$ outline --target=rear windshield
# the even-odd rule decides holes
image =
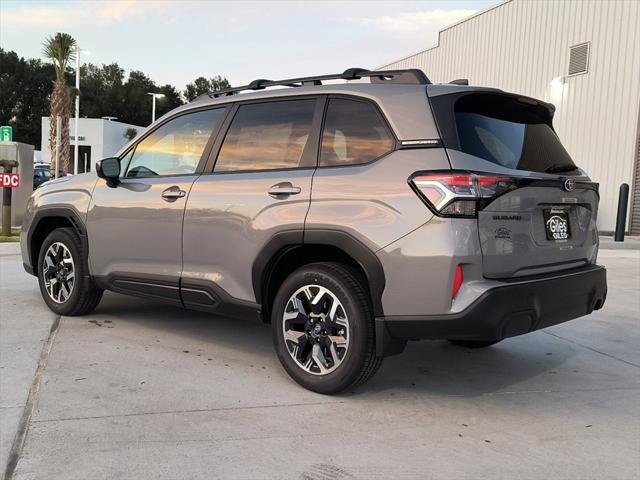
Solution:
[[[551,115],[546,108],[527,99],[493,94],[469,94],[458,99],[454,106],[455,127],[457,134],[457,145],[452,147],[508,168],[538,172],[559,172],[575,170],[575,165],[551,126]]]

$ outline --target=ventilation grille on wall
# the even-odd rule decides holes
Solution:
[[[589,60],[590,46],[590,42],[580,44],[570,47],[570,53],[568,75],[574,75],[587,73]]]

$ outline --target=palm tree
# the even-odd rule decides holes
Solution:
[[[52,61],[55,67],[56,75],[50,101],[51,111],[50,117],[49,142],[51,153],[51,172],[54,177],[57,173],[55,159],[57,124],[56,120],[57,116],[61,116],[60,149],[60,168],[62,176],[66,175],[69,169],[70,155],[69,126],[70,94],[65,78],[65,73],[70,61],[75,60],[76,50],[76,42],[70,34],[58,32],[53,36],[47,38],[43,44],[43,55]]]
[[[137,129],[133,128],[127,128],[124,134],[123,133],[123,137],[130,141],[131,140],[136,137],[137,133],[138,133]]]

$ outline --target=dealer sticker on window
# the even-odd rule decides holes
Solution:
[[[544,210],[544,219],[547,239],[555,241],[567,241],[570,237],[570,232],[568,211],[564,209],[553,208]]]

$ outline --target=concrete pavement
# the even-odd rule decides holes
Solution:
[[[0,244],[5,249],[0,249],[0,419],[0,471],[4,473],[14,439],[19,442],[21,438],[16,439],[16,433],[21,430],[20,424],[40,358],[56,316],[46,307],[38,296],[37,281],[24,272],[20,258],[6,246],[14,244]]]
[[[95,314],[80,318],[62,318],[40,369],[26,437],[13,478],[18,479],[200,479],[229,479],[481,478],[640,479],[640,251],[602,251],[600,259],[609,269],[609,294],[605,308],[591,316],[475,352],[440,342],[410,343],[405,354],[387,359],[373,381],[355,391],[332,397],[315,394],[298,387],[284,373],[272,351],[269,327],[260,324],[218,318],[108,293]],[[14,310],[2,315],[2,407],[24,405],[43,344],[55,319],[40,300],[36,280],[20,271],[19,256],[0,257],[2,298],[12,298]],[[12,354],[18,347],[29,350],[28,361],[15,363]]]

